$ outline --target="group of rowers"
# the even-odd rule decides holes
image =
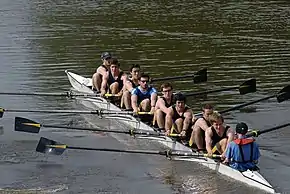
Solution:
[[[160,88],[163,96],[158,96],[157,89],[150,85],[150,78],[148,74],[142,73],[139,65],[134,64],[129,69],[129,75],[125,74],[120,68],[120,64],[118,60],[112,56],[109,52],[104,52],[101,56],[103,64],[97,68],[96,72],[92,75],[93,90],[103,96],[107,93],[112,94],[120,99],[119,106],[124,109],[133,111],[137,116],[139,112],[150,112],[153,116],[153,125],[160,130],[165,132],[165,134],[169,136],[174,133],[179,135],[181,139],[188,143],[190,147],[196,148],[200,152],[206,152],[210,158],[214,154],[222,154],[223,162],[238,170],[243,171],[256,168],[256,164],[260,155],[258,146],[253,138],[246,138],[245,134],[248,132],[248,126],[242,122],[237,124],[235,132],[229,127],[225,125],[223,116],[215,110],[211,104],[205,104],[202,108],[202,117],[196,118],[189,106],[186,105],[186,96],[182,93],[173,94],[173,86],[169,83],[163,83]]]

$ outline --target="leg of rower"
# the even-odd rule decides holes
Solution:
[[[201,128],[197,126],[198,127],[193,127],[193,131],[194,137],[193,135],[194,141],[198,149],[203,149],[204,147],[203,148],[204,144],[204,141],[202,133],[204,132]]]
[[[157,122],[158,127],[160,128],[164,128],[165,126],[165,120],[164,122],[165,117],[163,112],[159,109],[158,108],[155,112],[155,116],[156,114],[155,118]]]
[[[217,150],[221,155],[226,149],[227,143],[227,138],[222,139],[221,141],[216,144]]]
[[[101,87],[102,77],[102,75],[98,73],[94,73],[92,77],[93,90],[94,89],[98,91],[100,91]]]
[[[131,105],[131,95],[129,91],[124,91],[123,94],[122,98],[123,100],[124,105],[126,109],[131,109],[132,108]]]
[[[177,129],[176,129],[178,133],[182,133],[181,132],[183,128],[183,120],[184,119],[180,118],[175,121],[175,122]]]
[[[119,91],[119,83],[117,82],[115,82],[110,85],[110,90],[112,94],[117,94]]]
[[[149,112],[151,108],[150,103],[150,99],[144,99],[140,104],[141,106],[143,111]]]

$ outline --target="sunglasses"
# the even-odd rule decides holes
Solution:
[[[147,83],[149,81],[147,80],[139,80],[143,83]]]

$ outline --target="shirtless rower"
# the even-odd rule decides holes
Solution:
[[[154,113],[156,103],[157,99],[157,90],[153,87],[149,85],[149,79],[150,79],[149,75],[145,74],[142,73],[139,78],[138,80],[139,86],[133,89],[131,93],[131,102],[134,114],[135,113],[142,111]]]
[[[138,86],[139,84],[138,80],[140,76],[140,66],[137,64],[133,64],[130,68],[130,76],[126,82],[125,85],[122,97],[122,103],[127,110],[128,110],[132,109],[131,102],[131,94],[132,90]]]
[[[107,71],[105,75],[103,77],[101,87],[101,96],[104,96],[109,90],[109,93],[114,94],[116,94],[116,96],[120,97],[122,96],[124,84],[126,83],[127,79],[126,75],[121,71],[120,70],[120,64],[117,59],[113,58],[109,60],[110,67],[110,71]]]
[[[217,152],[220,154],[224,155],[227,146],[234,138],[234,134],[232,130],[229,126],[224,126],[224,120],[221,114],[215,111],[209,116],[209,120],[212,126],[206,129],[205,135],[206,149],[209,156],[213,156],[211,155]]]
[[[93,73],[92,80],[93,85],[92,88],[93,90],[99,92],[101,89],[102,77],[109,71],[109,67],[110,67],[109,61],[112,57],[112,56],[109,52],[105,52],[101,54],[101,59],[103,63],[103,64],[99,66],[94,74]]]
[[[165,118],[168,113],[169,115],[170,109],[170,108],[174,103],[173,87],[172,86],[170,83],[163,83],[161,86],[161,91],[163,95],[158,98],[155,108],[154,121],[157,122],[157,125],[159,129],[165,129]]]
[[[186,133],[190,126],[192,119],[193,115],[191,109],[185,104],[186,102],[186,97],[185,95],[181,93],[177,93],[176,95],[175,93],[175,104],[170,107],[169,110],[168,114],[166,114],[165,122],[165,126],[166,134],[170,134],[171,132],[172,126],[173,126],[175,131],[182,136],[186,136]]]
[[[205,104],[202,108],[202,117],[197,119],[192,127],[192,131],[189,143],[190,147],[191,145],[192,147],[193,143],[197,146],[198,150],[202,150],[205,149],[205,133],[206,129],[210,127],[211,125],[209,121],[209,117],[213,112],[213,106],[209,104]]]

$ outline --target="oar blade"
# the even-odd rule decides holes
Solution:
[[[5,110],[2,108],[0,108],[0,118],[2,118]]]
[[[42,153],[47,153],[55,155],[61,155],[65,150],[65,148],[66,146],[61,145],[55,141],[42,137],[41,137],[36,148],[36,151]],[[54,147],[52,146],[55,146],[58,145],[60,146]]]
[[[256,79],[251,79],[246,81],[239,87],[239,91],[241,95],[242,95],[255,92],[257,91],[256,88]]]
[[[195,84],[205,82],[207,81],[207,68],[205,68],[200,70],[195,74],[195,75],[193,79],[193,81]]]
[[[36,122],[25,118],[19,117],[15,117],[15,128],[14,126],[15,131],[25,132],[32,133],[39,133],[40,128],[40,124]]]
[[[285,87],[280,91],[279,92],[276,97],[277,97],[277,100],[279,103],[284,101],[290,99],[290,85],[289,85]]]

